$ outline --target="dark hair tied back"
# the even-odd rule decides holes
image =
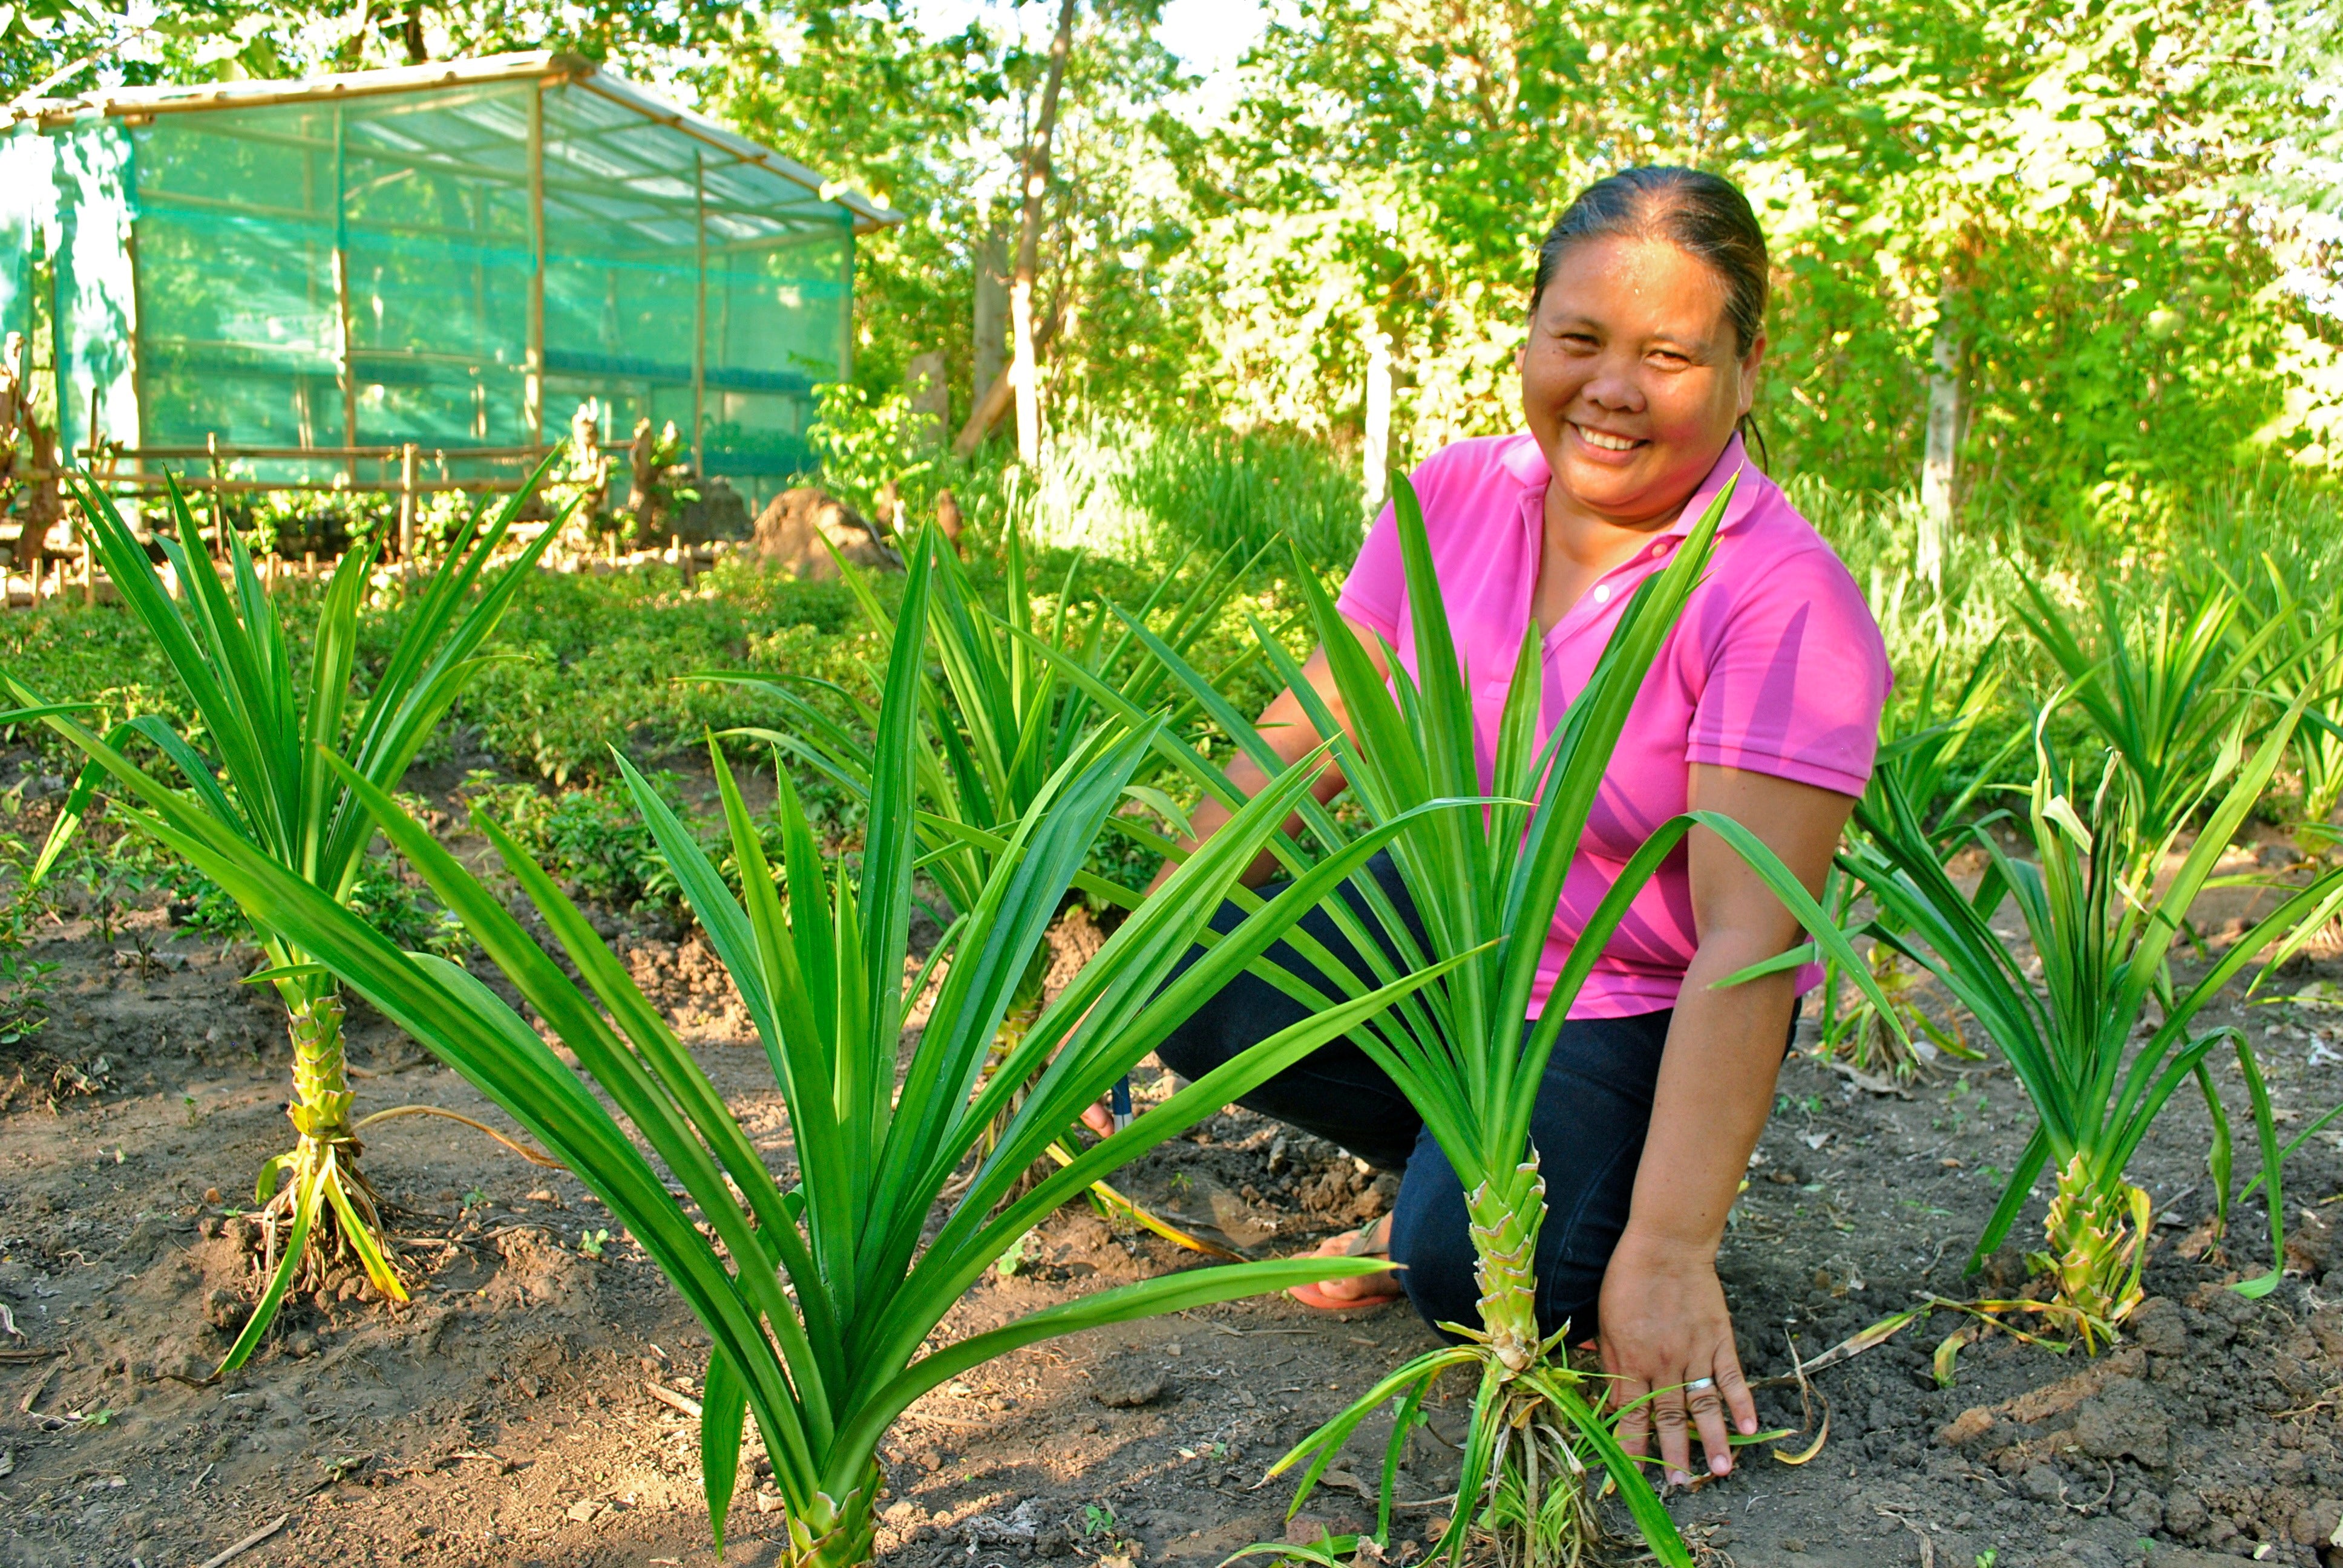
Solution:
[[[1583,189],[1550,230],[1541,246],[1531,305],[1534,314],[1564,255],[1579,241],[1608,236],[1663,238],[1709,266],[1725,287],[1727,313],[1735,327],[1739,354],[1746,355],[1762,329],[1768,288],[1768,262],[1765,237],[1748,201],[1735,186],[1718,176],[1682,166],[1637,166],[1620,171]]]

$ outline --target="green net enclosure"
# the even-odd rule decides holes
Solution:
[[[46,315],[64,445],[85,447],[93,429],[150,457],[144,467],[178,467],[208,442],[279,453],[251,466],[270,478],[367,477],[348,453],[417,442],[461,471],[465,454],[517,453],[562,438],[585,403],[618,459],[639,418],[677,426],[703,474],[724,477],[755,503],[813,466],[806,438],[814,387],[849,373],[855,239],[899,216],[583,60],[540,53],[291,82],[126,90],[88,101],[22,106],[0,147],[0,321],[29,337]]]

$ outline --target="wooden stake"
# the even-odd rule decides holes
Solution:
[[[219,459],[216,431],[206,431],[206,438],[209,475],[213,482],[211,499],[212,520],[211,547],[216,554],[224,553],[225,531],[220,485],[225,477]]]
[[[410,441],[403,444],[401,450],[401,490],[398,518],[398,551],[401,561],[411,561],[414,553],[417,517],[416,492],[417,444]]]

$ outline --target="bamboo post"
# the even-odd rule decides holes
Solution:
[[[85,608],[96,604],[95,571],[95,555],[93,543],[85,536],[81,559],[83,598]]]
[[[224,477],[219,457],[216,430],[206,431],[206,448],[209,472],[213,484],[211,501],[212,518],[211,547],[216,554],[223,551],[225,544],[224,533],[225,528],[222,511],[222,483]]]
[[[692,365],[692,462],[695,479],[705,478],[703,442],[707,323],[707,221],[703,160],[700,152],[694,150],[694,168],[696,200],[696,261],[695,329]]]
[[[317,558],[315,551],[304,551],[302,576],[304,582],[316,581]]]
[[[401,447],[400,496],[398,524],[398,549],[402,562],[412,561],[415,548],[416,519],[417,444],[408,440]]]
[[[544,283],[547,254],[544,169],[544,86],[541,80],[533,84],[528,119],[528,186],[531,267],[528,282],[524,396],[524,413],[531,445],[541,447],[544,443],[543,382],[546,362]]]
[[[29,603],[32,608],[38,608],[41,596],[46,559],[45,556],[36,554],[32,560],[29,570]]]
[[[344,421],[343,446],[347,449],[357,447],[357,390],[351,353],[354,332],[347,250],[346,161],[346,118],[343,106],[336,105],[333,111],[334,222],[333,276],[337,327],[337,371],[343,402]],[[357,461],[354,456],[346,460],[345,471],[351,485],[357,482]]]

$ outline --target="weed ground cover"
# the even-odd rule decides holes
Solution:
[[[30,1349],[75,1342],[75,1357],[5,1362],[10,1563],[199,1562],[286,1513],[289,1522],[247,1562],[447,1563],[458,1568],[709,1561],[694,1420],[647,1385],[700,1402],[710,1345],[649,1258],[572,1178],[485,1161],[474,1134],[414,1121],[387,1124],[367,1149],[377,1180],[409,1198],[398,1227],[417,1275],[417,1305],[391,1314],[360,1299],[352,1278],[288,1304],[282,1332],[221,1397],[160,1376],[211,1363],[226,1339],[203,1317],[211,1292],[239,1288],[250,1241],[203,1189],[271,1152],[281,1129],[282,1037],[208,935],[174,931],[159,909],[134,912],[170,969],[123,968],[81,920],[43,928],[30,951],[62,965],[51,1041],[110,1061],[108,1086],[46,1108],[19,1090],[1,1121],[11,1162],[0,1288]],[[2323,1307],[2327,1242],[2297,1225],[2295,1273],[2258,1303],[2219,1288],[2253,1258],[2187,1257],[2212,1207],[2202,1183],[2207,1122],[2189,1095],[2157,1126],[2131,1170],[2162,1215],[2133,1342],[2088,1365],[1997,1338],[1965,1349],[1951,1389],[1936,1387],[1927,1352],[1954,1324],[1943,1313],[1812,1381],[1832,1414],[1832,1440],[1803,1467],[1755,1453],[1735,1480],[1669,1500],[1687,1542],[1738,1561],[1864,1568],[1920,1561],[1909,1520],[1929,1533],[1938,1564],[2107,1568],[2240,1545],[2305,1565],[2288,1534],[2343,1484],[2343,1426],[2318,1401],[2343,1374],[2343,1327]],[[1252,1488],[1267,1462],[1432,1340],[1403,1309],[1335,1319],[1271,1300],[1021,1350],[918,1401],[879,1454],[890,1481],[874,1538],[882,1562],[901,1568],[1064,1568],[1123,1553],[1150,1568],[1211,1568],[1240,1545],[1284,1533],[1285,1490]],[[1958,1268],[2032,1126],[2023,1094],[1997,1070],[1875,1096],[1800,1054],[1721,1256],[1752,1376],[1776,1375],[1925,1291],[1958,1295]],[[1269,1252],[1300,1251],[1383,1201],[1335,1151],[1242,1114],[1213,1118],[1124,1172],[1135,1194],[1220,1213]],[[944,1338],[1183,1265],[1170,1246],[1112,1230],[1077,1205],[1039,1229],[1014,1271],[988,1273],[944,1319]],[[2253,1030],[2280,1113],[2308,1118],[2343,1096],[2335,1015],[2310,1002],[2245,1008],[2231,992],[2206,1020]],[[697,1031],[690,1052],[770,1162],[788,1171],[794,1151],[769,1067],[749,1035]],[[381,1074],[368,1091],[497,1118],[497,1111],[361,1007],[350,1022],[352,1060]],[[1445,1508],[1469,1390],[1457,1390],[1404,1450],[1394,1540],[1424,1543]],[[1372,1421],[1307,1506],[1298,1532],[1371,1527],[1374,1510],[1347,1482],[1371,1483],[1386,1427]],[[726,1562],[769,1562],[782,1520],[753,1447],[743,1458]],[[2290,1209],[2343,1189],[2343,1154],[2316,1139],[2288,1163]],[[1797,1388],[1760,1391],[1768,1426],[1805,1422]],[[2284,992],[2343,979],[2335,959],[2314,955]],[[1159,1071],[1141,1069],[1141,1104],[1159,1096]],[[2224,1091],[2242,1094],[2233,1064],[2215,1060]]]
[[[2229,1203],[2229,1252],[2207,1223],[2226,1181],[2205,1181],[2205,1150],[2217,1141],[2196,1095],[2174,1096],[2112,1169],[2145,1202],[2146,1221],[2127,1211],[2113,1244],[2128,1297],[2131,1261],[2140,1261],[2138,1302],[2112,1355],[2075,1372],[2080,1348],[1973,1342],[1952,1368],[1950,1391],[1916,1346],[1940,1339],[1962,1320],[1938,1314],[1865,1356],[1818,1375],[1810,1392],[1832,1401],[1833,1438],[1806,1464],[1794,1444],[1714,1492],[1669,1502],[1685,1548],[1808,1553],[1811,1561],[1890,1561],[1918,1523],[1939,1552],[2093,1568],[2146,1555],[2141,1542],[2267,1549],[2261,1560],[2305,1561],[2329,1492],[2343,1494],[2335,1433],[2318,1400],[2343,1325],[2321,1317],[2327,1224],[2315,1196],[2338,1179],[2316,1120],[2336,1092],[2331,952],[2312,939],[2248,1010],[2233,985],[2200,999],[2195,1028],[2240,1030],[2261,1047],[2254,1059],[2212,1052],[2200,1062],[2231,1105],[2249,1105],[2259,1077],[2269,1115],[2255,1130],[2290,1141],[2286,1263],[2257,1303],[2228,1287],[2250,1266],[2245,1251],[2276,1228],[2251,1186]],[[0,1263],[0,1298],[69,1311],[74,1323],[106,1325],[116,1302],[146,1302],[143,1323],[124,1312],[118,1368],[58,1367],[52,1405],[44,1377],[24,1409],[43,1417],[23,1442],[40,1538],[63,1547],[77,1519],[115,1531],[126,1549],[196,1523],[220,1523],[222,1510],[165,1519],[157,1493],[63,1507],[50,1462],[115,1452],[160,1453],[163,1427],[121,1419],[140,1402],[193,1432],[220,1424],[153,1380],[217,1353],[205,1313],[232,1325],[254,1238],[232,1201],[117,1141],[116,1172],[94,1186],[71,1141],[101,1139],[110,1119],[158,1148],[248,1141],[275,1047],[232,982],[247,961],[226,960],[159,864],[100,897],[65,901],[54,933],[18,934],[26,962],[55,963],[51,1043],[70,1046],[56,1072],[26,1072],[8,1103],[58,1105],[65,1131],[33,1141],[32,1220]],[[1255,1470],[1371,1390],[1373,1380],[1423,1341],[1393,1319],[1360,1322],[1362,1343],[1276,1305],[1201,1310],[1128,1339],[1125,1353],[1073,1352],[1080,1376],[1029,1350],[917,1400],[876,1454],[899,1509],[869,1519],[870,1543],[908,1563],[1025,1554],[1199,1562],[1274,1531],[1236,1488]],[[419,1201],[399,1234],[419,1280],[513,1312],[545,1307],[553,1339],[521,1362],[490,1352],[448,1374],[463,1448],[447,1445],[437,1465],[503,1462],[522,1450],[564,1476],[624,1464],[639,1484],[503,1488],[479,1522],[482,1492],[457,1481],[407,1493],[377,1533],[411,1554],[418,1541],[447,1541],[457,1560],[499,1561],[542,1537],[573,1535],[556,1556],[694,1550],[705,1411],[723,1408],[725,1375],[704,1332],[696,1344],[639,1247],[647,1216],[600,1211],[565,1178],[524,1191],[442,1145],[423,1161],[445,1184]],[[1966,1251],[2027,1159],[2036,1121],[1997,1059],[1901,1082],[1795,1063],[1751,1180],[1725,1263],[1753,1369],[1789,1370],[1779,1325],[1807,1356],[1916,1292],[1956,1298],[2027,1285],[2029,1268],[2007,1248],[1983,1258],[1979,1281],[1963,1284]],[[578,588],[537,628],[538,658],[560,676],[510,699],[535,724],[504,779],[473,779],[478,802],[535,807],[538,838],[588,906],[572,934],[624,941],[630,919],[676,930],[662,879],[714,833],[674,820],[648,857],[613,808],[618,791],[587,765],[586,727],[562,731],[537,719],[600,679],[651,708],[656,720],[623,731],[645,759],[707,714],[677,700],[644,640],[669,608],[656,583]],[[1130,1170],[1142,1200],[1212,1214],[1219,1231],[1266,1254],[1373,1212],[1380,1196],[1331,1153],[1237,1115],[1160,1146]],[[1882,570],[1890,604],[1913,607],[1903,650],[1940,655],[1951,679],[1973,679],[1973,644],[1999,664],[1946,767],[1936,770],[1926,855],[1938,865],[1956,833],[1936,814],[1966,794],[1969,811],[2007,798],[1989,762],[2006,759],[2014,714],[2031,730],[2036,707],[2077,673],[2046,668],[2039,647],[2004,637],[1973,596],[1960,608]],[[478,1332],[484,1352],[509,1330],[450,1295],[387,1317],[363,1306],[364,1282],[347,1274],[309,1282],[254,1372],[307,1404],[359,1373],[352,1362],[430,1354],[417,1335]],[[941,1325],[946,1341],[1177,1266],[1078,1212],[1059,1214],[1003,1251]],[[2267,844],[2260,858],[2214,844],[2204,857],[2221,896],[2200,912],[2203,941],[2172,948],[2177,995],[2197,984],[2207,961],[2236,961],[2268,911],[2235,873],[2274,869],[2299,884],[2326,840],[2292,817],[2284,759],[2301,756],[2291,735],[2266,749],[2248,792],[2254,811],[2225,810],[2217,828]],[[246,1503],[282,1493],[295,1468],[320,1465],[352,1521],[409,1485],[424,1452],[400,1441],[361,1454],[347,1420],[327,1419],[324,1444],[221,1430],[206,1451],[236,1461]],[[1465,1434],[1463,1406],[1434,1394],[1424,1440],[1406,1437],[1393,1470],[1399,1504],[1388,1548],[1423,1550],[1454,1521],[1455,1460],[1437,1444]],[[834,607],[773,578],[715,586],[834,656],[838,685],[888,666],[854,644]],[[726,1064],[726,1023],[701,1019],[689,1039],[769,1170],[800,1171],[793,1121]],[[1379,1417],[1324,1450],[1327,1467],[1297,1528],[1362,1525],[1388,1431]],[[664,1392],[639,1395],[682,1421],[549,1443],[529,1432],[554,1379],[576,1398],[628,1409],[638,1369]],[[449,740],[408,813],[461,840],[467,765],[496,760],[469,726]],[[735,1486],[734,1535],[780,1547],[750,1499],[800,1523],[820,1513],[753,1445]],[[1236,642],[1237,615],[1262,614],[1275,628],[1300,585],[1264,580],[1235,599],[1211,638]],[[370,1016],[353,1019],[349,1038],[372,1070],[398,1071],[413,1054]],[[383,859],[392,893],[352,930],[437,916],[410,897],[412,869]],[[851,867],[869,852],[869,827],[849,809],[822,823],[823,849]],[[720,614],[685,609],[682,644],[723,651],[737,668],[749,647],[724,636]],[[636,804],[692,802],[715,770],[679,769],[663,784],[637,779]],[[701,879],[739,888],[765,827],[709,857]],[[1098,590],[1132,603],[1160,585],[1138,567],[1099,562]],[[1986,910],[2019,977],[2035,953],[2011,910]],[[316,1551],[341,1540],[336,1520],[305,1515],[287,1551]],[[611,1313],[554,1312],[551,1298],[608,1282]],[[1778,1392],[1765,1415],[1817,1432],[1817,1410]],[[1183,1342],[1232,1330],[1223,1356],[1185,1365]],[[2055,747],[2089,746],[2096,725],[2048,726]],[[2031,858],[2049,847],[2001,826],[1996,846]],[[574,755],[567,784],[538,794],[548,758]],[[1052,942],[1045,994],[1079,972]],[[1978,579],[2014,568],[2012,555],[1971,559]],[[2026,1226],[2052,1193],[2027,1190],[2017,1199]],[[2127,607],[2152,601],[2157,589],[2119,578]],[[90,1208],[52,1195],[87,1189],[114,1198]],[[648,1469],[626,1456],[653,1433],[658,1460]],[[24,618],[26,647],[43,647],[38,623],[75,614]],[[1026,1412],[1058,1446],[1036,1457]],[[1224,694],[1237,712],[1257,706],[1262,690]],[[1956,859],[1946,872],[1964,890],[1976,869]],[[596,641],[601,622],[645,634]],[[1159,1101],[1167,1087],[1143,1068],[1140,1081]],[[193,1223],[181,1251],[156,1244]],[[2046,576],[2070,610],[2084,597]],[[1901,718],[1915,738],[1929,729],[1916,711]],[[1787,1517],[1754,1521],[1769,1498]]]

